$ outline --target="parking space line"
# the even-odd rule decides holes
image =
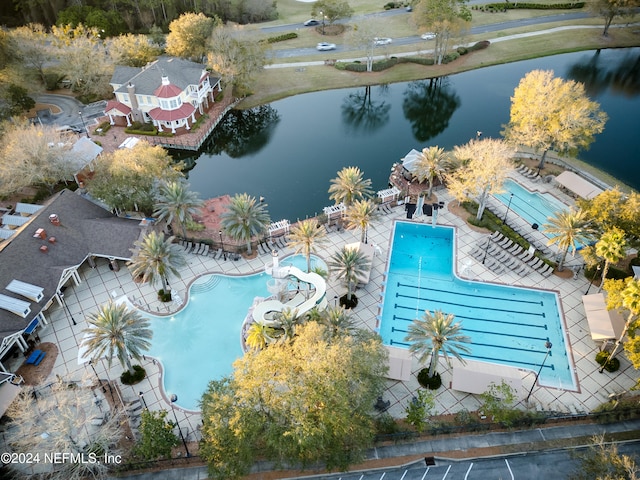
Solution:
[[[405,470],[400,480],[404,480],[404,479],[408,472],[408,470]]]
[[[387,472],[383,472],[379,480],[383,480],[384,476],[385,478],[386,473]]]
[[[471,462],[467,471],[465,475],[464,480],[467,480],[469,474],[473,466],[473,462]]]
[[[505,462],[508,469],[510,473],[511,477],[512,480],[515,480],[513,473],[510,467],[509,463],[507,459],[505,459]]]
[[[427,467],[425,473],[423,475],[421,480],[424,480],[426,477],[429,471],[429,467]]]
[[[442,480],[445,480],[449,472],[452,467],[452,465],[449,465],[449,466],[446,471],[443,477],[442,476]]]

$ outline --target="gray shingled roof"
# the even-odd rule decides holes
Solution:
[[[153,95],[154,91],[161,85],[162,76],[167,76],[171,84],[175,85],[184,91],[190,85],[197,85],[206,67],[205,65],[174,57],[161,57],[146,67],[135,72],[129,67],[117,67],[114,72],[111,81],[112,84],[119,84],[123,86],[116,90],[116,93],[127,93],[127,84],[130,82],[135,85],[136,94],[147,95]],[[214,85],[218,79],[213,79],[213,83]],[[128,74],[130,78],[123,78]],[[125,68],[129,69],[127,72]]]
[[[0,293],[22,300],[26,299],[6,290],[5,287],[14,279],[42,287],[44,291],[44,298],[39,303],[31,302],[31,314],[25,319],[4,310],[0,310],[0,338],[10,335],[25,328],[55,294],[60,278],[66,268],[80,266],[90,254],[102,257],[112,257],[129,260],[134,242],[140,238],[142,232],[139,221],[119,218],[88,200],[68,190],[64,190],[58,194],[50,204],[39,211],[21,232],[12,237],[0,252]],[[34,234],[38,228],[44,228],[47,239],[33,238]],[[49,220],[49,215],[56,213],[61,225],[55,226]],[[46,245],[50,248],[47,253],[42,253],[39,249],[41,245]],[[49,237],[55,237],[55,244],[48,241]]]

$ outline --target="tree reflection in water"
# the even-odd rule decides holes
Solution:
[[[421,142],[425,142],[441,133],[448,127],[449,121],[455,111],[460,105],[460,100],[457,94],[451,88],[447,77],[440,77],[432,79],[410,82],[405,92],[402,106],[405,117],[410,122],[414,137]]]
[[[384,100],[377,101],[372,99],[371,87],[370,85],[358,90],[350,93],[344,99],[342,105],[342,118],[348,133],[371,133],[383,127],[389,120],[389,111],[392,104]],[[388,93],[388,85],[381,85],[379,89],[382,95]]]
[[[585,89],[590,96],[596,96],[609,90],[614,93],[622,94],[628,97],[633,97],[640,94],[640,53],[635,49],[620,58],[613,59],[609,57],[602,63],[601,50],[597,50],[590,56],[585,56],[569,67],[567,77],[585,84]]]

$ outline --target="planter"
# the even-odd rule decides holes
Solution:
[[[346,293],[345,295],[339,298],[339,305],[345,308],[346,309],[351,309],[356,307],[358,303],[358,300],[355,294],[351,294],[351,300],[348,300]]]
[[[158,292],[158,300],[162,302],[169,302],[172,300],[171,291],[166,292],[162,289],[161,288]]]
[[[134,374],[131,374],[127,371],[123,372],[120,378],[121,382],[125,385],[134,385],[142,381],[146,376],[146,372],[142,366],[138,365],[133,365]]]
[[[436,372],[431,378],[429,375],[429,368],[425,368],[420,370],[417,377],[419,384],[425,388],[432,390],[437,390],[442,384],[441,376]]]

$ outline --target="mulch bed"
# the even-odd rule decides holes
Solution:
[[[15,373],[23,377],[25,385],[35,386],[43,382],[48,377],[52,370],[58,354],[58,348],[54,343],[47,342],[37,344],[35,348],[40,350],[46,352],[46,355],[39,365],[28,365],[23,363]],[[30,350],[24,360],[25,362],[32,350]]]

